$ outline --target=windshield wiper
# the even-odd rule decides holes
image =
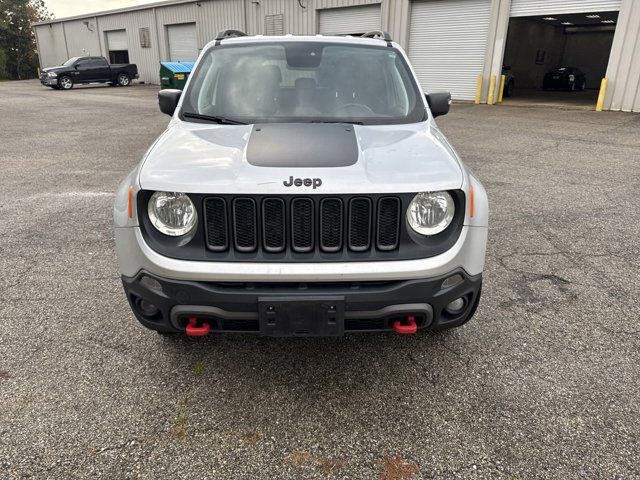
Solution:
[[[209,121],[220,124],[237,125],[246,125],[246,123],[239,121],[223,117],[206,115],[188,112],[184,112],[183,115],[184,117],[202,120]]]
[[[365,123],[361,121],[336,120],[311,120],[307,122],[304,123],[321,123],[342,124],[353,124],[362,125]]]

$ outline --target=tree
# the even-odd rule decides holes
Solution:
[[[32,24],[40,21],[49,20],[52,16],[46,7],[43,0],[0,0],[0,76],[5,78],[16,79],[32,78],[36,75],[38,64],[35,39]]]

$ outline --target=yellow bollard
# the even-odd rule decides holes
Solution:
[[[603,109],[604,102],[608,83],[608,79],[607,78],[603,78],[601,82],[601,85],[599,94],[597,102],[596,109],[597,112],[601,112]]]
[[[502,103],[503,101],[503,97],[505,82],[506,77],[505,75],[501,75],[499,88],[498,97],[498,103]]]
[[[480,104],[481,102],[482,89],[483,77],[482,75],[478,75],[477,80],[477,84],[475,100],[475,104]]]
[[[41,75],[41,71],[39,67],[37,69],[38,75],[38,79]]]
[[[495,103],[495,95],[496,81],[496,77],[497,76],[493,75],[490,78],[490,83],[487,104],[492,105]]]

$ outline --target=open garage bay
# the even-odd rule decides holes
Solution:
[[[449,333],[411,337],[364,335],[333,339],[272,339],[248,337],[164,338],[139,326],[128,308],[117,273],[110,211],[116,186],[169,122],[157,109],[156,88],[141,86],[126,88],[80,87],[68,92],[51,91],[32,82],[0,83],[0,253],[0,478],[327,478],[638,478],[639,467],[640,271],[638,168],[640,160],[640,116],[631,114],[458,105],[438,123],[487,188],[492,208],[483,298],[476,317],[465,327]]]
[[[595,108],[602,79],[606,76],[618,15],[617,11],[565,13],[531,16],[517,16],[510,19],[503,63],[503,73],[505,77],[505,102],[514,105],[564,106],[591,109]]]

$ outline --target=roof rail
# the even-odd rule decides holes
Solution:
[[[246,36],[248,35],[244,32],[238,30],[228,29],[229,30],[224,30],[218,33],[215,40],[218,42],[224,39],[235,37],[241,37]]]
[[[382,40],[386,41],[388,46],[391,46],[392,39],[388,33],[384,31],[378,30],[374,30],[367,32],[360,36],[366,38],[378,38]]]

